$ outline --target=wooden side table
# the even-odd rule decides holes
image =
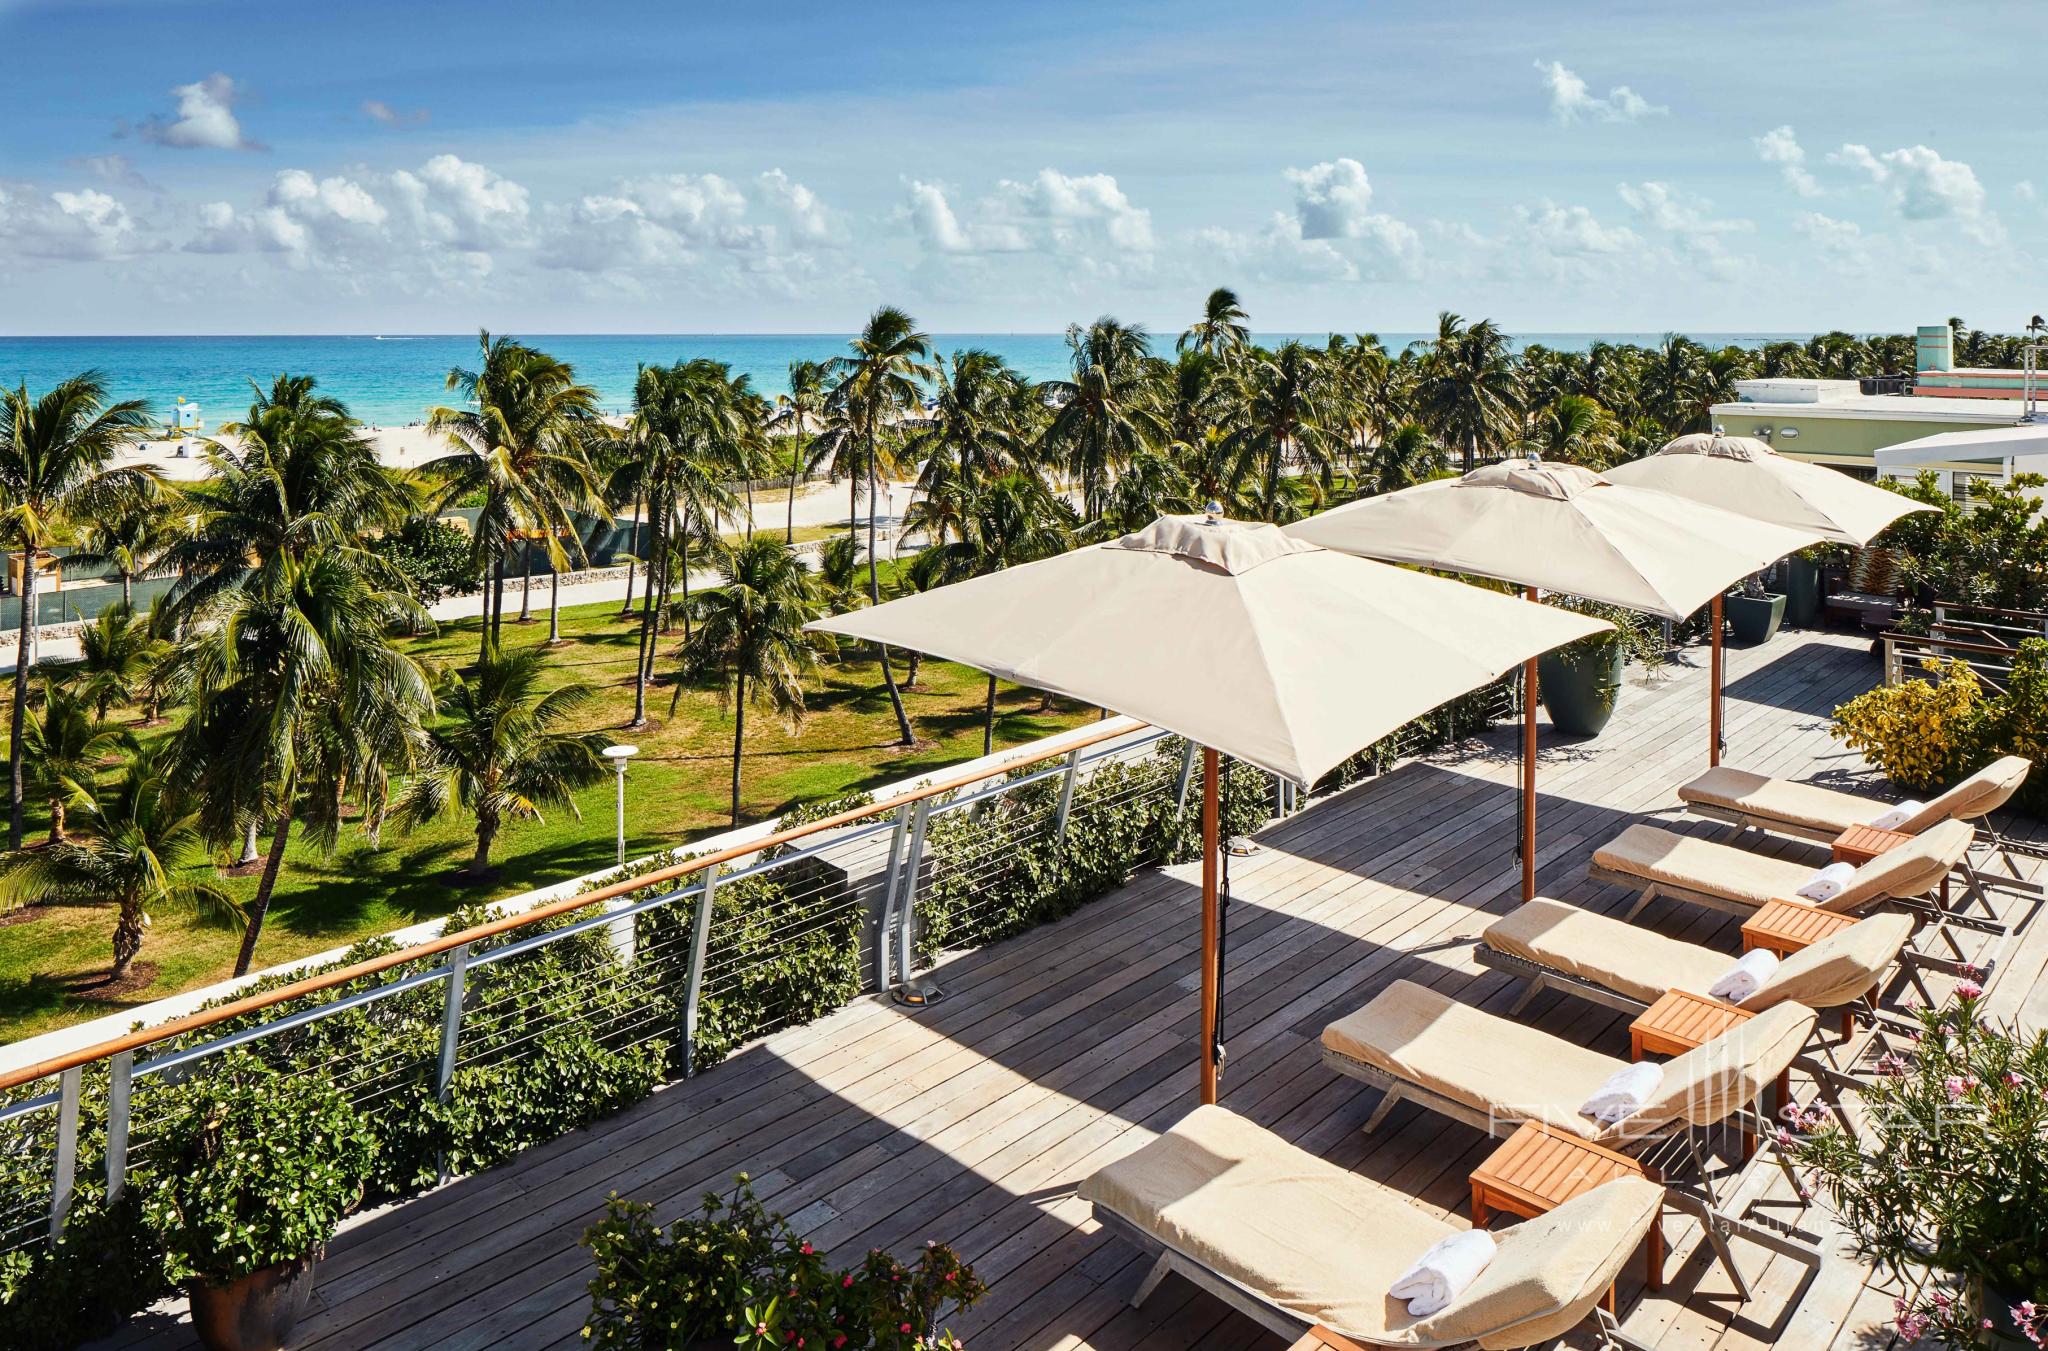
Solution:
[[[1915,837],[1909,834],[1860,825],[1844,830],[1832,843],[1832,862],[1843,862],[1859,866],[1884,853],[1912,841]]]
[[[1317,1324],[1289,1347],[1287,1351],[1366,1351],[1359,1344],[1321,1325]]]
[[[1525,1121],[1470,1176],[1472,1225],[1482,1229],[1496,1211],[1533,1219],[1618,1176],[1649,1177],[1643,1165],[1623,1154],[1536,1121]],[[1651,1290],[1660,1289],[1663,1254],[1660,1211],[1647,1236],[1647,1281]],[[1606,1303],[1610,1312],[1614,1312],[1614,1292],[1610,1286]]]
[[[1665,993],[1630,1024],[1631,1058],[1638,1061],[1648,1055],[1678,1055],[1693,1049],[1754,1017],[1754,1013],[1729,1003],[1676,988]],[[1789,1069],[1779,1076],[1777,1092],[1780,1103],[1789,1101]],[[1754,1134],[1744,1131],[1744,1158],[1754,1153]]]
[[[1825,910],[1789,899],[1777,899],[1766,903],[1742,925],[1743,950],[1765,949],[1785,958],[1857,923],[1855,917]],[[1854,1007],[1843,1006],[1840,1017],[1842,1036],[1851,1036],[1854,1030]]]

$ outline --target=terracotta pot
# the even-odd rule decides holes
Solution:
[[[305,1257],[265,1268],[222,1286],[188,1285],[194,1332],[207,1351],[279,1351],[288,1346],[313,1292],[316,1264],[324,1252],[317,1251]]]

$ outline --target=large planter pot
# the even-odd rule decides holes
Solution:
[[[288,1346],[312,1295],[316,1265],[322,1253],[317,1252],[303,1258],[265,1268],[223,1286],[189,1285],[188,1290],[195,1334],[207,1351],[279,1351]]]
[[[1724,608],[1734,642],[1750,645],[1763,643],[1776,634],[1784,618],[1786,599],[1785,595],[1772,593],[1761,596],[1732,595],[1725,599]]]
[[[1820,612],[1822,601],[1821,569],[1818,564],[1795,555],[1784,561],[1785,620],[1796,627],[1808,627],[1814,624]]]
[[[1545,653],[1538,659],[1538,694],[1555,729],[1568,736],[1597,737],[1611,718],[1621,691],[1626,656],[1620,643],[1613,640]]]

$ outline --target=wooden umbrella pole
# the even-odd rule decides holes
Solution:
[[[1522,898],[1526,901],[1535,897],[1537,733],[1538,661],[1533,656],[1524,664],[1524,712],[1522,746],[1522,797],[1521,848]],[[1526,594],[1532,603],[1537,601],[1537,588],[1529,587]]]
[[[1219,844],[1219,755],[1214,749],[1203,750],[1202,970],[1200,1048],[1200,1087],[1202,1104],[1215,1104],[1218,1099],[1218,1079],[1215,1055],[1215,1038],[1219,988],[1218,953],[1220,927],[1218,886],[1220,855]]]
[[[1720,761],[1723,732],[1723,706],[1722,693],[1723,671],[1723,597],[1718,594],[1711,601],[1710,700],[1710,767],[1717,767]]]

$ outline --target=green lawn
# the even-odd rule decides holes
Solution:
[[[464,888],[449,874],[468,859],[474,840],[467,822],[453,818],[406,836],[387,829],[383,848],[373,851],[359,832],[345,836],[335,856],[324,858],[294,837],[257,954],[260,967],[445,914],[464,902],[505,896],[601,868],[613,859],[613,787],[609,779],[579,795],[580,816],[564,811],[506,829],[493,852],[501,877],[488,888]],[[886,692],[872,660],[850,658],[823,668],[809,701],[812,716],[794,737],[762,714],[749,716],[744,818],[772,817],[793,804],[924,774],[980,755],[984,677],[968,668],[926,661],[905,698],[921,742],[915,750],[899,748]],[[230,975],[240,933],[198,925],[180,915],[155,916],[135,969],[148,977],[117,993],[92,988],[110,960],[111,913],[102,907],[39,907],[0,926],[0,1042],[150,1001]],[[726,828],[732,723],[711,689],[686,689],[674,719],[667,717],[672,688],[665,680],[649,693],[653,727],[620,735],[642,748],[629,773],[627,816],[629,854],[639,856]],[[636,629],[608,602],[563,611],[564,644],[549,660],[552,679],[596,684],[603,694],[587,726],[618,729],[630,718]],[[1004,687],[999,699],[998,745],[1015,745],[1095,718],[1095,711],[1061,703],[1042,713],[1039,694]],[[414,644],[420,653],[441,661],[464,661],[476,649],[478,621],[469,619]],[[506,623],[506,646],[545,641],[545,610],[527,625]],[[665,641],[658,671],[669,669],[679,633]],[[254,892],[254,877],[227,880],[244,898]]]

